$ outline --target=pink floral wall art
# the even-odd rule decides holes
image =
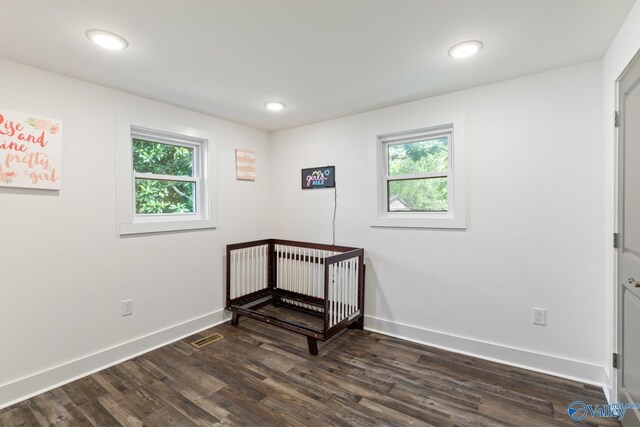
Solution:
[[[236,149],[236,180],[242,180],[255,181],[256,171],[256,164],[255,151],[242,149]]]
[[[43,118],[30,114],[0,109],[0,186],[57,190],[61,188],[62,132],[62,123],[58,120]]]

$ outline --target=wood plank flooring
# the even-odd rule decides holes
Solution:
[[[318,356],[309,356],[305,338],[250,319],[242,318],[237,328],[224,324],[107,369],[0,411],[0,426],[211,426],[429,426],[561,426],[578,425],[567,417],[567,405],[576,400],[597,404],[605,404],[603,392],[595,387],[436,349],[365,331],[349,330],[321,347]],[[213,332],[221,333],[225,338],[201,349],[196,349],[188,343]],[[615,420],[587,417],[582,425],[620,426]]]

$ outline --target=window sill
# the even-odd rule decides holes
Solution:
[[[447,213],[443,214],[433,213],[435,214],[405,213],[395,213],[382,216],[374,217],[370,219],[370,226],[375,227],[413,228],[455,229],[466,229],[466,223],[465,218],[457,218],[452,214]]]
[[[216,222],[212,219],[172,219],[174,220],[152,221],[140,221],[129,223],[120,223],[120,235],[128,235],[150,233],[156,233],[177,231],[203,229],[216,228]]]

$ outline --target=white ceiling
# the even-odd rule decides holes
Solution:
[[[0,57],[20,62],[173,104],[270,131],[297,126],[586,61],[602,57],[635,0],[173,0],[73,0],[53,1],[31,0],[0,0],[2,19],[0,27]],[[92,27],[119,33],[131,43],[128,49],[117,52],[100,49],[85,38],[84,32]],[[452,60],[446,52],[455,43],[469,39],[480,39],[486,46],[477,56],[463,60]],[[287,104],[285,111],[275,114],[264,109],[267,100],[281,100]]]

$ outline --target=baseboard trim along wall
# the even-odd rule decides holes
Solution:
[[[530,351],[443,333],[365,315],[365,329],[371,331],[430,346],[508,365],[598,386],[605,388],[606,373],[604,367],[588,363],[555,356],[537,353]]]
[[[4,408],[37,395],[122,362],[219,324],[228,320],[229,316],[223,309],[167,328],[130,341],[69,362],[0,386],[0,409]]]
[[[603,387],[606,383],[607,376],[605,369],[601,366],[551,355],[547,355],[430,330],[365,315],[365,329],[375,332],[442,349],[504,364]],[[90,355],[23,378],[0,386],[0,409],[4,408],[42,393],[122,362],[224,322],[230,318],[223,309],[208,314]]]

